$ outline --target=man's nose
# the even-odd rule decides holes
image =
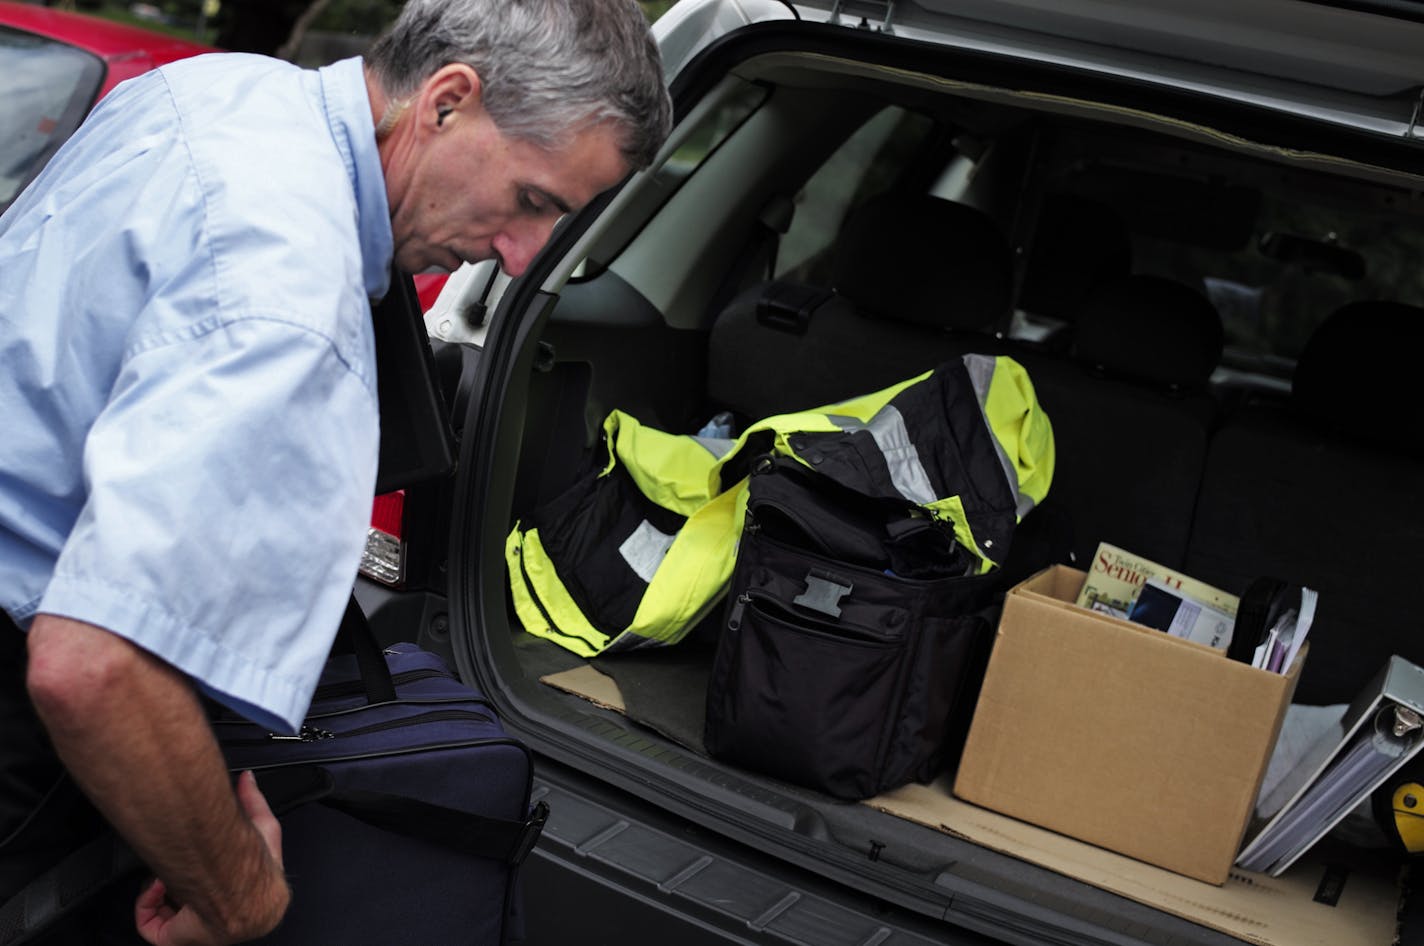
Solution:
[[[530,221],[520,221],[507,227],[493,239],[492,247],[499,256],[502,267],[510,277],[520,276],[547,242],[557,221],[557,219]]]

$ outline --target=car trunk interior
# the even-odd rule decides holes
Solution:
[[[1273,935],[1204,895],[1205,908],[1174,887],[1156,898],[1016,855],[970,831],[919,822],[882,804],[847,803],[710,759],[702,744],[707,678],[724,611],[718,606],[677,645],[587,658],[524,631],[510,604],[503,548],[510,528],[602,465],[602,419],[615,408],[667,433],[693,434],[724,411],[735,427],[774,413],[832,403],[913,376],[966,352],[1009,354],[1027,367],[1055,430],[1059,466],[1047,501],[1022,524],[1001,580],[1003,589],[1053,561],[1084,565],[1104,539],[1236,593],[1257,575],[1285,575],[1321,591],[1321,612],[1297,702],[1345,703],[1390,653],[1421,659],[1411,619],[1412,561],[1424,527],[1411,485],[1419,482],[1418,420],[1402,418],[1404,380],[1385,376],[1405,363],[1386,337],[1337,350],[1374,364],[1315,369],[1343,386],[1366,386],[1382,406],[1342,428],[1341,401],[1314,413],[1292,400],[1291,370],[1326,315],[1355,301],[1395,303],[1376,324],[1392,326],[1424,302],[1416,272],[1423,245],[1415,149],[1148,84],[1077,76],[1065,69],[869,43],[870,54],[842,54],[833,30],[786,28],[753,46],[716,52],[706,67],[719,77],[686,84],[671,159],[625,188],[589,230],[555,236],[563,262],[508,298],[482,355],[483,378],[465,419],[452,571],[465,577],[452,604],[459,661],[501,696],[512,723],[538,750],[727,835],[935,920],[942,916],[1013,941],[1215,943]],[[891,189],[972,205],[1001,240],[1012,299],[992,317],[930,327],[858,311],[790,332],[757,315],[768,282],[857,287],[853,304],[916,298],[911,283],[952,302],[982,295],[975,273],[951,266],[952,237],[905,222],[838,254],[838,234],[852,207]],[[1203,370],[1180,364],[1188,343],[1150,327],[1132,349],[1088,345],[1080,321],[1100,285],[1133,274],[1191,287],[1211,301],[1225,327],[1226,351]],[[1156,311],[1152,299],[1137,300],[1139,322]]]

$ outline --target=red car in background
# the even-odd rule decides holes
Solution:
[[[216,50],[203,44],[91,16],[30,4],[0,0],[0,213],[6,209],[80,123],[97,100],[122,81],[172,61]]]

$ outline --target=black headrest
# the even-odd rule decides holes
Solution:
[[[1315,330],[1298,359],[1292,381],[1292,402],[1298,411],[1320,427],[1377,444],[1392,452],[1416,455],[1424,452],[1424,412],[1415,409],[1418,369],[1414,347],[1406,340],[1417,337],[1424,324],[1424,309],[1389,301],[1357,301],[1338,308]]]
[[[1075,309],[1095,288],[1112,279],[1128,275],[1132,265],[1132,248],[1129,233],[1120,216],[1105,203],[1064,193],[1054,193],[1044,198],[1034,230],[1018,301],[1018,308],[1030,313],[1064,319],[1075,315]]]
[[[1011,253],[1008,244],[992,220],[976,208],[925,195],[888,195],[874,197],[850,213],[834,251],[832,285],[865,316],[967,331],[985,331],[1007,315],[1012,287]]]
[[[1225,340],[1220,316],[1204,294],[1171,280],[1146,274],[1119,277],[1096,290],[1074,311],[1075,328],[1072,347],[1073,358],[1112,374],[1182,390],[1203,388],[1220,358]]]

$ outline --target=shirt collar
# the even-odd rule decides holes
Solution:
[[[358,211],[358,235],[363,261],[363,280],[368,297],[383,298],[389,286],[393,241],[384,175],[378,151],[361,57],[352,57],[318,69],[327,120],[334,139],[342,155],[355,192]]]

